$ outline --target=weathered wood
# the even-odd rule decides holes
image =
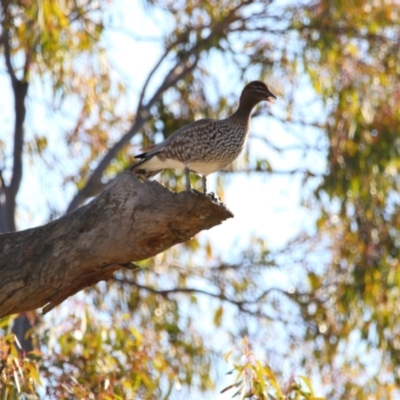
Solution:
[[[123,174],[116,179],[94,200],[57,220],[40,227],[18,232],[0,234],[0,317],[45,306],[45,313],[75,293],[102,280],[109,280],[115,271],[130,262],[142,260],[154,256],[174,245],[188,240],[201,230],[208,229],[231,217],[231,213],[223,204],[213,201],[210,197],[186,192],[174,193],[153,180],[142,183],[129,172]]]

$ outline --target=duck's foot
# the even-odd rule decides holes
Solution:
[[[210,197],[212,201],[220,203],[221,201],[221,199],[217,196],[216,196],[214,192],[209,192],[211,193],[207,193],[206,196]]]
[[[200,195],[204,195],[204,193],[192,188],[189,188],[188,191],[196,195],[196,196]]]
[[[220,198],[216,196],[214,192],[205,193],[201,191],[199,191],[193,188],[190,188],[187,190],[197,196],[205,196],[210,197],[211,200],[215,202],[221,202]]]

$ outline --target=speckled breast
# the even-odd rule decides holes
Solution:
[[[249,129],[249,122],[244,120],[233,120],[229,118],[225,120],[212,121],[206,126],[197,127],[187,132],[178,138],[174,142],[169,150],[172,154],[170,156],[181,161],[186,164],[198,162],[218,164],[220,169],[233,162],[238,156],[244,147]]]

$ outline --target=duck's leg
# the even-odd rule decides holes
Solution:
[[[207,180],[205,175],[202,176],[202,177],[203,193],[206,194],[207,194]]]
[[[189,174],[190,174],[189,168],[187,167],[186,166],[184,170],[186,182],[186,189],[187,191],[191,191],[190,178]]]
[[[192,188],[190,182],[190,171],[188,167],[185,167],[184,174],[185,172],[186,184],[186,190],[191,192],[197,195],[202,195],[203,193],[197,190]],[[203,186],[204,184],[204,179],[203,181]]]
[[[203,193],[203,194],[208,196],[214,201],[219,201],[218,197],[212,192],[211,192],[207,194],[207,181],[206,176],[203,175],[202,177]]]

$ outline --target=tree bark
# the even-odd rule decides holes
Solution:
[[[110,280],[115,270],[127,266],[129,262],[142,260],[153,256],[178,243],[186,241],[201,230],[210,228],[233,216],[225,206],[204,195],[196,195],[190,192],[173,193],[155,181],[140,182],[133,174],[126,172],[115,179],[103,193],[87,205],[83,206],[55,221],[43,226],[18,232],[0,234],[0,317],[45,306],[42,312],[47,312],[70,296],[85,288],[102,280]]]

